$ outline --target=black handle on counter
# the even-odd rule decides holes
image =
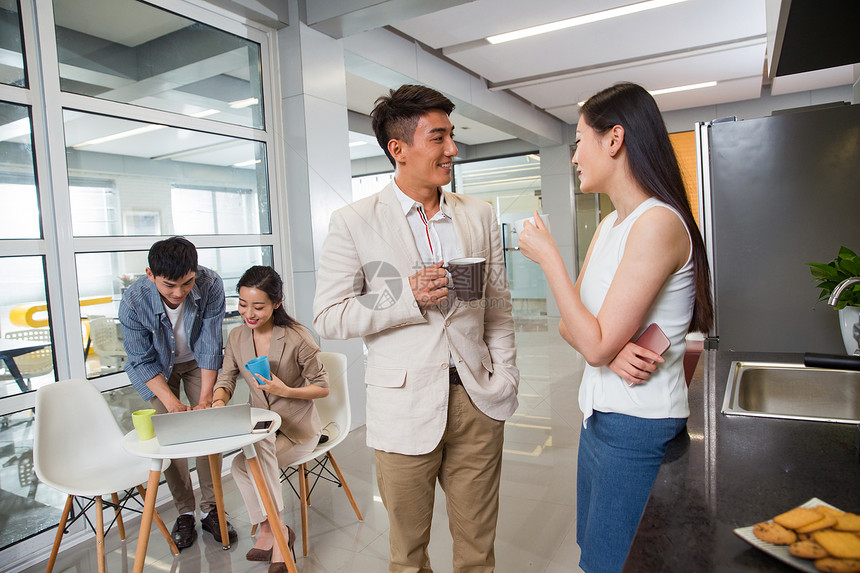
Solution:
[[[848,370],[860,371],[860,356],[846,355],[838,355],[811,353],[804,353],[804,366],[811,367]]]

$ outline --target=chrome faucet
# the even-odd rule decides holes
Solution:
[[[837,306],[840,297],[845,290],[850,286],[856,284],[860,284],[860,277],[851,277],[842,281],[835,287],[828,300],[828,304],[833,307]],[[860,319],[853,327],[852,332],[853,337],[858,343],[858,347],[853,354],[856,356],[860,356]]]

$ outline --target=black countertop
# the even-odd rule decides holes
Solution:
[[[691,411],[686,432],[674,440],[664,458],[623,570],[628,573],[739,571],[788,572],[797,570],[754,548],[733,533],[733,529],[768,519],[816,497],[846,511],[860,512],[860,464],[857,459],[857,425],[724,415],[720,413],[730,365],[733,360],[790,362],[802,363],[802,354],[787,354],[704,351],[691,385],[689,398]]]

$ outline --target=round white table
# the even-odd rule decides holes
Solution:
[[[161,447],[157,437],[143,441],[139,440],[136,431],[132,430],[123,437],[122,446],[131,453],[152,460],[146,493],[133,572],[142,573],[144,565],[162,467],[162,460],[208,456],[212,475],[223,548],[230,548],[225,516],[219,459],[219,454],[238,449],[243,450],[271,525],[281,523],[282,519],[270,494],[253,444],[276,432],[281,422],[280,416],[274,412],[259,408],[251,408],[252,424],[269,419],[272,423],[266,433],[251,433],[221,438],[189,442]],[[297,573],[288,545],[284,527],[271,527],[290,573]]]

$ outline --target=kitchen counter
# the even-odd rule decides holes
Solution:
[[[724,415],[720,413],[730,365],[733,360],[769,361],[803,363],[801,354],[749,353],[718,351],[705,351],[691,383],[689,397],[691,412],[687,428],[669,447],[657,477],[624,568],[623,572],[709,572],[738,571],[789,572],[797,570],[752,547],[733,533],[733,529],[763,521],[816,497],[846,511],[860,513],[860,468],[856,443],[858,430],[857,425]]]

